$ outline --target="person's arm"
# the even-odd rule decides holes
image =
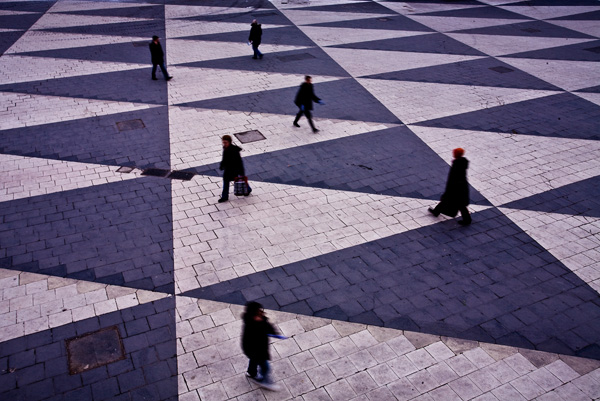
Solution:
[[[314,89],[311,85],[311,94],[312,100],[316,102],[320,102],[322,100],[316,96],[314,92]]]

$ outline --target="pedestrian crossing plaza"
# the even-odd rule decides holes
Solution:
[[[23,401],[179,400],[184,401],[371,401],[404,400],[437,401],[600,400],[600,1],[594,0],[167,0],[86,1],[78,0],[0,0],[0,400]],[[282,338],[270,340],[272,376],[280,390],[270,392],[246,376],[248,361],[240,345],[245,303],[259,301]],[[454,148],[463,148],[469,164],[471,226],[460,226],[459,219],[427,213],[444,192]],[[222,202],[222,135],[231,135],[241,154],[253,193]],[[304,116],[294,127],[296,92],[308,74],[321,104],[313,105],[314,133]],[[160,38],[168,74],[153,81],[149,44],[154,34]],[[248,36],[253,19],[262,26],[261,58],[254,59]]]

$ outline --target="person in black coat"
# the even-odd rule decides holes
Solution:
[[[252,44],[252,48],[254,52],[254,56],[251,58],[256,59],[258,58],[263,59],[263,54],[257,49],[261,43],[262,31],[261,24],[258,24],[256,19],[254,19],[251,24],[251,28],[248,40],[248,42]]]
[[[270,375],[270,369],[268,361],[270,360],[269,345],[268,335],[277,335],[276,329],[270,324],[264,313],[262,305],[256,302],[250,302],[246,304],[245,312],[243,315],[242,349],[245,355],[249,358],[249,362],[247,372],[247,376],[258,381],[261,385],[270,386],[270,389],[275,390]],[[258,368],[260,365],[260,376],[258,376]]]
[[[468,160],[463,157],[464,153],[464,149],[460,148],[455,148],[453,152],[454,159],[449,173],[445,191],[441,198],[441,202],[433,209],[429,207],[428,211],[437,217],[441,213],[454,218],[459,210],[463,219],[458,223],[465,226],[471,224],[472,219],[467,208],[469,204],[469,185],[467,179]]]
[[[158,36],[153,36],[152,41],[149,45],[151,56],[152,66],[153,64],[152,73],[152,80],[157,80],[156,76],[156,72],[157,66],[160,66],[162,72],[164,76],[165,80],[169,81],[174,77],[169,76],[166,68],[164,62],[164,53]]]
[[[243,150],[237,146],[232,144],[232,139],[230,135],[225,135],[222,137],[223,151],[223,157],[219,169],[224,171],[223,176],[223,190],[221,198],[218,200],[219,204],[228,200],[230,182],[235,180],[238,176],[245,176],[245,171],[242,159],[240,153]],[[248,196],[252,190],[248,184]]]
[[[311,76],[305,76],[305,82],[301,84],[300,88],[295,98],[294,103],[300,108],[295,118],[293,125],[296,127],[301,127],[298,123],[300,117],[304,114],[307,118],[312,129],[314,133],[318,132],[319,130],[315,128],[312,119],[311,110],[313,110],[313,101],[314,101],[320,104],[323,104],[320,98],[317,97],[314,93]]]

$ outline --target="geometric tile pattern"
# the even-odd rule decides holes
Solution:
[[[592,0],[534,0],[386,1],[324,0],[319,2],[247,0],[159,1],[8,1],[0,3],[0,285],[0,398],[9,400],[228,400],[435,400],[600,399],[600,189],[599,4]],[[242,304],[250,300],[262,302],[279,330],[290,339],[273,341],[273,369],[283,391],[269,394],[244,377],[247,361],[239,349]],[[451,148],[467,149],[474,225],[465,228],[446,218],[434,219],[425,212],[443,192]],[[220,136],[258,129],[267,140],[244,144],[242,156],[254,190],[251,196],[218,205]],[[124,359],[80,373],[68,374],[67,340],[115,326],[123,343]],[[291,126],[296,89],[306,74],[314,75],[315,93],[326,102],[313,111],[319,134]],[[173,82],[150,81],[148,42],[152,34],[161,36]],[[263,24],[263,60],[251,60],[247,41],[248,25],[255,17]],[[197,174],[189,182],[140,175],[145,168],[186,170]],[[121,131],[122,122],[142,120],[135,128]],[[135,168],[131,173],[118,172],[120,166]]]

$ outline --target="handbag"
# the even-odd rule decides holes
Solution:
[[[247,196],[249,195],[248,184],[248,178],[245,176],[238,176],[234,181],[234,195],[239,196]]]

